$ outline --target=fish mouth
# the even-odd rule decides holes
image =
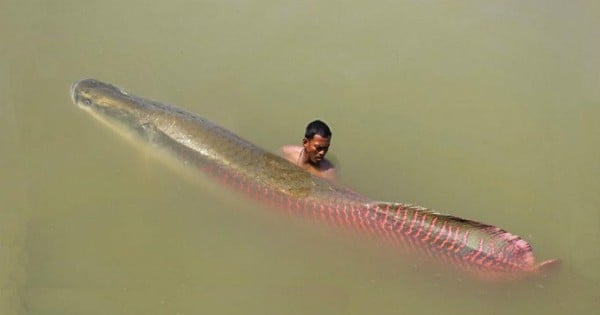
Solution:
[[[87,80],[86,79],[82,79],[76,81],[71,85],[70,94],[72,100],[74,104],[79,105],[77,106],[83,107],[78,101],[77,93],[76,92],[79,85],[83,80]]]

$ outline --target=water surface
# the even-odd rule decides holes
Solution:
[[[0,302],[1,314],[190,314],[207,313],[280,314],[451,313],[472,314],[588,314],[600,308],[600,211],[599,182],[600,52],[600,9],[595,1],[512,1],[494,4],[463,1],[387,1],[383,3],[246,1],[174,1],[163,4],[109,1],[51,2],[4,1],[0,8]],[[73,81],[90,76],[119,85],[135,94],[175,104],[213,120],[272,152],[287,143],[299,142],[306,122],[318,117],[330,123],[334,134],[331,156],[338,164],[341,182],[373,198],[414,203],[503,227],[530,240],[539,259],[559,257],[564,261],[561,271],[548,278],[501,285],[479,283],[424,268],[399,257],[380,244],[350,239],[326,227],[282,216],[235,196],[201,176],[186,173],[142,147],[131,144],[75,107],[67,94]]]

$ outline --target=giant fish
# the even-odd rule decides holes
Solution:
[[[107,124],[169,153],[182,163],[211,176],[233,189],[281,209],[366,233],[395,244],[404,251],[418,254],[432,261],[455,267],[482,278],[493,279],[515,279],[534,274],[538,274],[558,264],[559,260],[553,259],[537,263],[530,244],[520,237],[495,226],[436,212],[422,207],[398,202],[385,202],[374,200],[336,183],[313,175],[275,154],[266,151],[226,129],[200,116],[170,105],[132,95],[113,85],[93,79],[83,79],[72,84],[71,94],[73,102]]]

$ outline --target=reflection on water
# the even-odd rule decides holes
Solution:
[[[592,1],[555,4],[544,2],[481,3],[408,1],[388,4],[295,3],[235,1],[160,4],[152,7],[91,1],[66,8],[48,3],[8,2],[0,12],[0,144],[0,314],[82,314],[312,313],[348,314],[414,312],[555,314],[591,312],[599,307],[600,219],[598,189],[599,81],[598,5]],[[305,123],[317,117],[328,121],[335,134],[330,154],[338,161],[342,182],[373,198],[410,202],[497,225],[528,238],[540,259],[559,257],[565,261],[561,270],[551,277],[503,285],[479,283],[419,266],[372,242],[347,238],[325,227],[282,216],[233,196],[201,176],[186,176],[148,151],[131,145],[75,108],[68,97],[70,83],[87,75],[111,82],[138,94],[179,105],[215,121],[273,152],[282,144],[299,141]]]

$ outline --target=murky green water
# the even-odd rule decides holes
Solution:
[[[163,4],[111,1],[1,1],[0,10],[0,314],[392,314],[406,313],[517,314],[591,314],[600,307],[600,170],[599,166],[600,114],[600,6],[594,1],[513,1],[498,3],[459,1],[389,1],[378,3],[338,1],[173,1]],[[146,149],[131,145],[75,107],[67,96],[70,83],[84,77],[93,77],[116,84],[136,94],[175,104],[198,113],[274,152],[282,144],[299,142],[305,123],[319,117],[330,123],[335,137],[330,155],[338,162],[342,182],[373,198],[415,203],[503,227],[528,239],[541,259],[557,257],[565,260],[560,271],[548,278],[501,285],[475,283],[458,276],[440,275],[410,264],[377,244],[343,239],[327,228],[284,217],[235,197],[203,177],[185,176]]]

